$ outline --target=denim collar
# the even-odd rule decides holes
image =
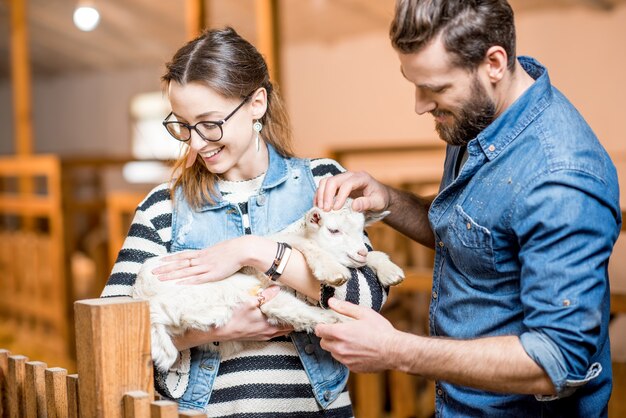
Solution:
[[[269,159],[268,164],[268,168],[261,186],[261,193],[273,188],[287,180],[288,176],[288,171],[287,158],[283,157],[271,144],[267,143],[268,155]],[[214,196],[215,203],[211,204],[205,204],[200,207],[200,211],[204,211],[214,209],[218,209],[228,205],[228,201],[224,200],[219,190],[219,185],[217,196]]]
[[[518,99],[475,138],[468,146],[473,142],[477,142],[488,159],[492,160],[498,156],[508,144],[512,142],[551,102],[553,93],[547,69],[536,60],[530,57],[519,56],[518,60],[523,68],[535,81]]]

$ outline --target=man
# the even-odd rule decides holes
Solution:
[[[506,0],[399,0],[389,34],[399,56],[402,74],[415,88],[415,112],[420,115],[430,113],[435,118],[437,132],[448,145],[440,191],[434,199],[415,196],[383,185],[365,173],[344,173],[321,182],[315,204],[327,210],[341,205],[349,195],[356,197],[352,208],[362,211],[392,211],[386,222],[401,232],[436,251],[430,312],[430,338],[396,331],[389,322],[375,312],[331,299],[330,307],[357,320],[346,323],[316,327],[323,347],[356,372],[397,369],[436,380],[436,411],[439,416],[593,417],[606,415],[611,389],[611,363],[608,339],[609,301],[608,260],[621,225],[617,178],[613,164],[587,124],[571,104],[550,82],[546,68],[531,58],[516,58],[513,12]]]

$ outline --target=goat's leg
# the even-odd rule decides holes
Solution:
[[[287,241],[302,253],[306,261],[314,276],[321,282],[334,286],[339,286],[343,284],[352,277],[349,269],[338,262],[332,254],[316,245],[305,239],[301,239],[293,240]]]
[[[401,283],[404,279],[404,273],[402,269],[390,260],[388,255],[380,251],[370,251],[367,256],[367,265],[376,272],[379,282],[384,286],[393,286]]]
[[[320,323],[332,323],[345,322],[348,318],[331,310],[325,310],[318,307],[312,306],[297,298],[292,294],[281,290],[277,295],[268,301],[261,305],[260,310],[267,316],[270,323],[277,324],[288,324],[293,326],[296,331],[305,331],[310,333],[314,331],[315,326]]]

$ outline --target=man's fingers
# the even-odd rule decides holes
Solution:
[[[370,310],[367,308],[334,298],[330,298],[328,302],[329,307],[335,311],[346,316],[350,317],[354,319],[359,319],[364,317]]]

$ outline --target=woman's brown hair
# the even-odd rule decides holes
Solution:
[[[182,84],[199,81],[224,97],[244,99],[259,88],[263,87],[267,92],[267,111],[260,120],[263,125],[263,139],[275,148],[277,152],[286,157],[293,156],[291,131],[288,117],[282,100],[277,90],[271,83],[266,62],[255,47],[239,35],[234,29],[228,27],[224,29],[206,31],[195,39],[189,42],[177,51],[170,62],[166,64],[166,72],[161,79],[167,86],[172,81]],[[193,208],[197,208],[207,203],[214,203],[217,176],[209,171],[198,156],[192,167],[186,168],[187,154],[175,163],[171,191],[173,196],[176,188],[181,187],[185,198]]]

